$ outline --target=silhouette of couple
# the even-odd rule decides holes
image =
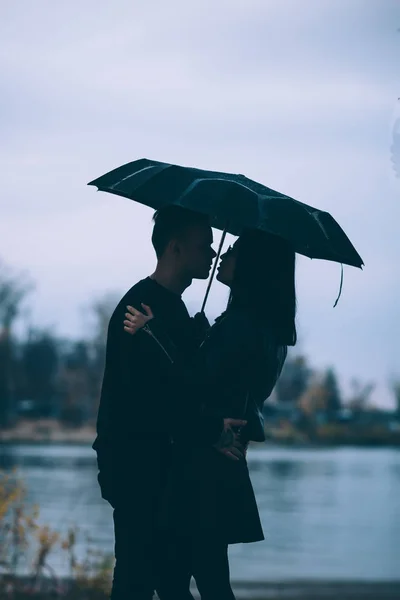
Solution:
[[[155,212],[152,241],[157,257],[157,265],[153,274],[134,285],[124,296],[113,313],[109,324],[105,367],[97,425],[97,436],[93,446],[97,453],[101,494],[113,507],[116,558],[111,599],[151,600],[155,591],[161,600],[188,600],[193,598],[188,588],[193,576],[203,600],[232,600],[228,556],[228,544],[255,542],[264,538],[246,460],[248,442],[264,440],[262,405],[271,393],[285,362],[288,346],[296,344],[295,252],[283,239],[255,230],[247,230],[221,258],[217,280],[231,289],[227,309],[211,328],[203,313],[190,318],[181,295],[194,279],[207,279],[215,253],[212,247],[212,230],[206,217],[176,206],[169,206]]]

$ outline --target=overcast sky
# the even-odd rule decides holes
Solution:
[[[180,0],[143,2],[94,0],[55,2],[51,0],[2,0],[0,31],[0,151],[1,189],[0,255],[11,267],[28,269],[38,286],[30,301],[31,319],[40,326],[52,326],[58,335],[85,336],[88,326],[81,309],[109,290],[121,294],[155,267],[150,240],[152,212],[128,200],[97,192],[85,183],[119,165],[143,157],[192,166],[243,173],[279,191],[333,213],[365,260],[364,272],[345,266],[343,295],[337,307],[333,309],[340,279],[340,265],[298,258],[298,318],[301,346],[316,367],[335,366],[346,385],[352,376],[377,383],[374,401],[390,406],[387,382],[392,373],[400,376],[400,228],[400,152],[400,100],[400,3],[396,0]],[[213,318],[224,308],[226,290],[216,283],[207,309]],[[192,311],[200,306],[205,284],[197,284],[184,295]]]

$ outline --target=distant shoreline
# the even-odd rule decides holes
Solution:
[[[59,445],[63,444],[72,445],[92,445],[96,437],[96,430],[93,424],[85,425],[75,428],[63,426],[57,419],[41,419],[36,421],[22,420],[13,427],[0,430],[0,443],[4,445],[17,444]],[[345,439],[323,439],[310,441],[283,437],[271,437],[268,433],[266,443],[257,443],[253,447],[262,447],[269,446],[291,448],[334,448],[345,447],[368,448],[400,448],[400,440],[386,439],[374,440],[354,437]]]
[[[0,430],[0,442],[3,444],[15,444],[19,443],[38,444],[69,444],[73,445],[82,444],[86,444],[90,445],[94,442],[96,435],[96,428],[92,425],[86,425],[74,428],[70,428],[63,426],[55,419],[41,419],[36,421],[22,420],[12,427],[7,429]]]
[[[251,444],[250,449],[258,451],[263,448],[281,448],[301,450],[324,450],[342,448],[375,449],[395,449],[400,450],[400,446],[396,444],[385,444],[337,443],[333,444],[323,443],[292,443],[279,441],[272,441],[268,440],[263,443],[258,443],[253,446]],[[58,439],[38,438],[40,437],[30,438],[14,438],[8,437],[4,439],[0,431],[0,443],[3,447],[20,445],[21,446],[60,446],[83,447],[91,447],[95,439],[95,435],[89,439],[74,439],[70,438]]]

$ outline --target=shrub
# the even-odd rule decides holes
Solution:
[[[91,600],[103,599],[110,589],[113,564],[113,557],[92,548],[90,538],[86,537],[86,553],[82,562],[76,559],[76,548],[77,538],[81,534],[78,528],[70,528],[66,535],[62,536],[47,525],[39,524],[39,506],[29,506],[26,497],[26,488],[15,470],[10,473],[0,472],[0,598],[4,597],[19,600],[28,596],[32,598],[57,597]],[[65,554],[69,567],[69,577],[61,579],[48,563],[48,557],[56,548]]]

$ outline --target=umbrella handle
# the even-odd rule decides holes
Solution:
[[[210,278],[208,284],[207,288],[201,309],[201,313],[204,313],[204,311],[208,298],[209,294],[216,270],[221,253],[224,242],[226,237],[227,231],[227,224],[222,234],[221,240],[218,249],[217,253]]]

